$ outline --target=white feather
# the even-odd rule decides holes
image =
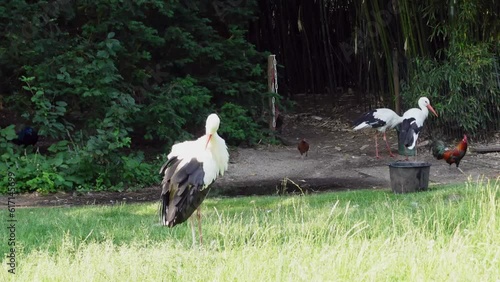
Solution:
[[[175,157],[182,160],[177,169],[179,169],[188,163],[194,158],[203,165],[204,174],[204,187],[208,186],[216,179],[218,175],[223,175],[228,168],[229,159],[229,155],[226,144],[224,139],[220,137],[217,133],[219,127],[220,121],[217,115],[212,114],[207,118],[206,129],[206,134],[195,140],[191,141],[187,141],[173,145],[171,151],[168,155],[168,159]],[[207,144],[207,142],[210,135],[212,136]]]
[[[412,108],[406,111],[403,115],[403,120],[409,118],[415,118],[415,121],[411,123],[416,123],[416,124],[419,128],[423,127],[423,125],[429,114],[429,109],[426,107],[430,106],[430,102],[428,98],[424,97],[421,97],[418,101],[419,108]],[[416,144],[419,134],[414,133],[413,136],[413,140],[412,144],[407,148],[410,149],[410,150],[414,148]]]
[[[403,118],[414,117],[418,126],[421,127],[428,116],[429,115],[429,111],[426,105],[430,105],[430,103],[429,99],[425,97],[421,97],[418,102],[419,108],[412,108],[408,110],[403,114]]]
[[[387,108],[379,108],[372,114],[375,119],[381,120],[386,122],[387,123],[383,126],[376,128],[379,132],[384,132],[388,129],[392,129],[393,128],[397,125],[402,122],[403,118],[396,113],[392,110]],[[365,121],[353,128],[354,131],[366,128],[373,128],[373,126],[366,121]]]

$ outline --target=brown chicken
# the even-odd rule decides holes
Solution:
[[[431,146],[433,156],[437,158],[438,160],[443,159],[450,165],[455,163],[457,168],[463,173],[463,171],[459,168],[459,164],[461,160],[466,154],[468,144],[467,137],[464,133],[464,136],[460,143],[454,148],[450,148],[446,147],[443,141],[439,140],[433,142]]]
[[[307,157],[308,149],[309,151],[309,146],[308,142],[304,139],[303,139],[299,142],[298,147],[297,147],[301,155],[301,157],[305,154],[306,158]]]

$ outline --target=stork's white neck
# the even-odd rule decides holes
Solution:
[[[429,114],[429,111],[427,107],[422,105],[420,107],[424,116],[426,117],[424,118],[427,118]]]

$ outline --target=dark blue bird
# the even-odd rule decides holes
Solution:
[[[14,139],[13,142],[14,144],[27,146],[30,145],[34,145],[37,143],[38,139],[38,134],[36,130],[31,127],[24,127],[21,131],[17,132],[17,139]]]

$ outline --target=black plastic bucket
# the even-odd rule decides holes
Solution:
[[[431,164],[427,162],[394,162],[389,164],[390,174],[391,188],[394,193],[407,193],[414,192],[423,191],[427,190],[429,181],[430,168]]]

